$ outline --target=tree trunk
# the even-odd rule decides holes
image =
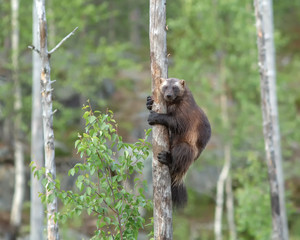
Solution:
[[[215,236],[215,240],[222,240],[222,217],[224,201],[224,188],[225,182],[228,176],[230,168],[230,146],[226,144],[224,150],[225,159],[223,167],[217,183],[216,207],[215,214],[215,223],[214,228]]]
[[[33,79],[32,84],[32,112],[31,129],[32,133],[31,140],[31,161],[35,162],[35,166],[39,169],[44,166],[43,145],[42,117],[41,94],[40,78],[41,74],[41,69],[40,58],[38,54],[33,50],[32,63],[33,67],[32,74]],[[43,205],[39,197],[39,193],[43,193],[43,188],[40,180],[38,180],[36,176],[35,178],[33,172],[31,172],[31,196],[30,227],[30,240],[42,240],[44,227],[43,223],[44,219],[44,210]],[[35,0],[33,2],[33,45],[38,49],[40,49],[39,37],[39,33],[38,29],[39,25],[36,11]]]
[[[19,6],[19,0],[11,0],[12,12],[12,65],[13,69],[12,73],[12,77],[14,84],[14,111],[15,115],[14,124],[14,148],[15,170],[15,187],[13,199],[12,206],[10,221],[12,229],[16,236],[18,231],[21,224],[22,213],[22,209],[24,194],[25,181],[24,158],[24,153],[22,141],[22,131],[21,133],[22,116],[21,112],[22,106],[22,98],[18,72],[19,71],[18,60],[19,34],[19,22],[18,18]]]
[[[230,141],[227,137],[224,147],[224,165],[223,167],[217,183],[216,207],[215,214],[215,224],[214,228],[216,240],[222,240],[222,220],[224,200],[224,189],[226,183],[226,198],[227,214],[228,224],[230,232],[230,236],[231,240],[236,240],[236,232],[234,219],[234,215],[233,198],[231,182],[230,174],[231,164],[231,146]],[[219,90],[221,93],[220,97],[221,115],[223,130],[225,136],[228,136],[230,127],[228,115],[228,98],[226,92],[226,88],[225,63],[223,53],[221,50],[218,54],[219,76]]]
[[[272,218],[273,226],[272,240],[281,239],[288,240],[288,231],[285,206],[284,191],[284,180],[282,168],[282,161],[280,141],[280,136],[278,118],[276,87],[276,78],[275,53],[273,31],[273,19],[272,0],[264,0],[262,1],[254,0],[257,34],[257,40],[259,56],[259,62],[261,82],[261,98],[263,118],[263,125],[265,145],[266,155],[266,160],[268,168],[269,180],[271,195]]]
[[[231,178],[230,173],[229,173],[226,180],[226,203],[227,215],[229,231],[231,240],[235,240],[237,239],[237,235],[235,222],[234,215],[234,198],[232,190],[232,182]]]
[[[130,42],[137,48],[139,48],[141,44],[140,24],[141,20],[141,11],[139,5],[134,1],[136,0],[131,0],[130,4],[134,7],[130,10],[129,16],[130,28]]]
[[[48,182],[54,181],[56,177],[55,154],[54,142],[53,121],[52,98],[52,90],[50,76],[50,54],[47,48],[47,25],[45,7],[45,0],[36,0],[36,5],[39,24],[40,40],[41,71],[41,92],[42,104],[43,126],[44,141],[45,161],[45,177],[48,178]],[[59,239],[58,230],[58,224],[54,220],[54,216],[57,211],[57,199],[55,196],[52,201],[47,203],[47,235],[49,240]],[[46,195],[47,199],[52,193],[52,190],[46,186]]]
[[[157,154],[162,151],[169,151],[169,142],[167,129],[163,126],[155,125],[152,132],[153,138],[153,160],[152,164],[153,170],[153,193],[154,215],[154,239],[168,240],[172,239],[172,215],[171,180],[168,167],[159,163],[157,159]],[[152,90],[154,101],[153,110],[162,113],[166,113],[166,105],[158,89],[161,77],[166,78],[168,74],[167,57],[166,34],[166,0],[150,0],[150,28],[149,30],[150,46],[151,74],[152,78]]]

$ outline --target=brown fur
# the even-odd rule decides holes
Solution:
[[[170,78],[166,79],[161,79],[160,91],[167,104],[167,114],[161,114],[151,111],[148,119],[149,125],[160,124],[165,126],[169,129],[170,147],[170,152],[162,152],[158,154],[158,160],[162,163],[169,165],[172,182],[172,197],[174,206],[181,207],[185,205],[187,200],[186,191],[183,182],[184,177],[191,164],[198,158],[208,142],[211,135],[211,129],[210,124],[204,112],[196,103],[191,92],[187,87],[184,80],[180,80],[175,78]],[[148,96],[147,103],[147,108],[151,110],[153,102],[152,98]]]

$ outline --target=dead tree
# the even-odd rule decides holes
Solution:
[[[21,86],[19,78],[19,63],[18,59],[19,37],[19,0],[11,0],[12,21],[12,33],[11,37],[12,43],[12,65],[13,69],[12,74],[12,78],[14,86],[14,115],[15,113],[14,122],[14,152],[15,174],[14,194],[13,197],[10,221],[13,239],[17,234],[21,224],[23,200],[24,196],[25,180],[24,155],[24,149],[22,141],[22,133],[21,129],[22,119],[22,101]]]
[[[41,76],[40,74],[41,87],[42,111],[43,121],[44,151],[45,151],[45,176],[49,183],[55,181],[56,176],[55,155],[54,139],[53,122],[53,116],[54,112],[52,106],[52,92],[53,90],[51,85],[55,81],[51,81],[50,76],[50,60],[51,54],[55,52],[62,44],[65,41],[75,32],[76,28],[67,36],[52,49],[53,50],[48,51],[47,40],[47,25],[45,5],[45,0],[36,0],[37,18],[38,16],[39,27],[40,49],[35,48],[37,47],[32,47],[35,51],[39,53],[41,60]],[[59,239],[58,228],[57,222],[55,222],[54,217],[57,210],[57,198],[52,196],[53,190],[54,189],[50,189],[48,184],[46,187],[46,198],[50,199],[51,194],[53,201],[47,201],[47,240],[54,240]]]
[[[231,142],[227,139],[224,145],[224,164],[218,179],[217,186],[216,198],[215,221],[214,226],[215,240],[222,240],[222,218],[224,205],[225,193],[226,191],[226,202],[227,212],[228,226],[231,240],[236,240],[236,229],[234,219],[234,209],[232,188],[231,177],[230,175],[232,158],[231,149]],[[230,131],[230,126],[228,108],[228,98],[226,90],[225,56],[223,51],[219,51],[217,55],[218,63],[218,72],[219,80],[218,87],[217,91],[221,92],[220,96],[221,118],[223,130],[225,133],[225,135],[228,135]]]
[[[273,227],[272,240],[278,240],[288,240],[288,231],[285,206],[284,191],[284,180],[282,168],[282,161],[280,141],[280,136],[278,118],[276,87],[276,78],[275,53],[273,31],[273,19],[272,0],[254,0],[257,34],[257,41],[259,57],[259,64],[261,83],[261,102],[263,117],[263,127],[266,155],[266,160],[268,168],[269,181],[271,194],[272,221]]]
[[[31,160],[37,168],[41,169],[44,165],[43,131],[40,130],[43,128],[42,116],[41,93],[40,74],[41,70],[40,55],[33,50],[32,61],[32,107],[31,130]],[[43,187],[40,179],[34,177],[34,173],[32,170],[31,175],[31,198],[30,205],[31,203],[30,219],[30,240],[41,240],[45,237],[43,235],[44,227],[44,208],[39,193],[43,193]],[[35,0],[33,2],[33,10],[32,14],[33,18],[33,29],[32,27],[33,45],[38,49],[40,49],[39,34],[38,27],[39,27],[35,3]]]
[[[153,170],[153,193],[154,215],[154,239],[168,240],[172,239],[172,215],[171,180],[168,167],[158,162],[157,157],[158,153],[162,151],[169,151],[169,145],[168,132],[165,126],[155,125],[152,132],[153,140],[153,160],[152,164]],[[168,70],[166,36],[166,0],[150,0],[150,28],[149,30],[150,46],[151,74],[152,78],[152,90],[154,101],[153,110],[162,113],[166,113],[166,105],[158,89],[160,82],[160,78],[167,78]]]

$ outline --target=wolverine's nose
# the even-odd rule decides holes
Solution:
[[[166,95],[167,99],[171,99],[172,95],[170,94],[168,94]]]

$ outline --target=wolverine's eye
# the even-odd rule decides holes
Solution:
[[[177,86],[173,86],[172,88],[174,92],[180,91],[179,90],[179,88]]]

